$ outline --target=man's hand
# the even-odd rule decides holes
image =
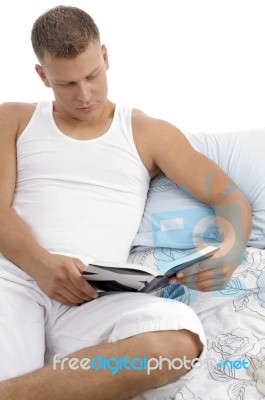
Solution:
[[[227,251],[227,248],[224,244],[214,255],[190,266],[177,273],[176,276],[170,278],[169,283],[175,283],[182,284],[194,290],[209,291],[221,290],[225,288],[234,271],[241,262],[240,256],[236,257]]]
[[[35,269],[33,277],[37,282],[42,291],[47,294],[50,298],[67,305],[79,305],[87,301],[90,301],[98,296],[96,290],[85,280],[81,276],[85,266],[79,259],[61,255],[48,253],[47,258],[45,257],[44,265]]]

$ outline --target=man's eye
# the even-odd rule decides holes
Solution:
[[[73,86],[74,84],[74,82],[68,82],[70,83],[62,84],[61,85],[61,86],[66,87]]]
[[[96,73],[96,75],[92,75],[87,77],[87,80],[92,80],[96,79],[97,75]]]

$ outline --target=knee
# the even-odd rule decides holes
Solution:
[[[157,356],[161,356],[166,357],[172,359],[176,357],[181,358],[185,357],[191,360],[199,357],[203,349],[203,345],[198,335],[188,330],[182,329],[184,330],[178,330],[164,331],[154,332],[150,333],[148,338],[149,344],[153,353]]]
[[[191,370],[193,365],[196,363],[203,349],[203,345],[198,335],[188,330],[176,330],[174,331],[162,331],[143,334],[144,338],[142,343],[145,347],[148,358],[150,362],[149,365],[151,374],[156,376],[156,381],[157,387],[163,386],[178,379],[180,377]]]

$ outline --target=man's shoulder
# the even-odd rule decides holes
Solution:
[[[165,137],[167,132],[171,133],[172,132],[176,133],[180,131],[174,125],[167,121],[162,119],[153,117],[148,115],[144,112],[138,109],[132,109],[132,122],[133,130],[142,134],[148,135],[150,134],[153,139],[157,134],[158,136],[162,135]]]
[[[151,177],[154,177],[162,172],[161,171],[156,164],[156,160],[163,149],[168,142],[172,142],[172,137],[175,137],[175,142],[179,132],[177,128],[168,122],[164,120],[152,117],[142,111],[137,109],[132,109],[132,127],[134,139],[140,156],[142,160],[149,172]]]
[[[36,108],[36,103],[11,102],[6,102],[1,104],[0,105],[0,113],[1,131],[7,134],[12,133],[12,132],[18,136],[22,132],[29,122]]]
[[[23,115],[24,113],[33,112],[36,108],[36,103],[15,102],[14,102],[5,102],[1,104],[0,105],[0,110],[1,114],[5,113],[9,114],[10,113],[20,114]]]
[[[138,109],[134,108],[132,110],[132,122],[136,124],[143,125],[141,124],[145,124],[147,125],[155,122],[156,120],[156,119],[148,115],[144,112]]]

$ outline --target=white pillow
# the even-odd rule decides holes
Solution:
[[[140,228],[133,243],[133,247],[138,246],[185,248],[194,247],[202,241],[211,243],[220,240],[214,218],[212,209],[179,188],[165,176],[160,176],[151,181],[150,188]],[[246,196],[252,207],[252,229],[248,244],[250,247],[265,248],[265,128],[228,133],[207,134],[203,133],[191,134],[186,135],[195,149],[204,154],[217,163],[231,178]]]
[[[155,178],[151,181],[144,212],[139,231],[133,243],[133,247],[138,246],[157,247],[168,247],[183,250],[193,248],[203,243],[215,243],[219,242],[219,236],[217,227],[215,224],[215,216],[212,208],[202,203],[197,199],[179,187],[167,177],[163,175]]]

